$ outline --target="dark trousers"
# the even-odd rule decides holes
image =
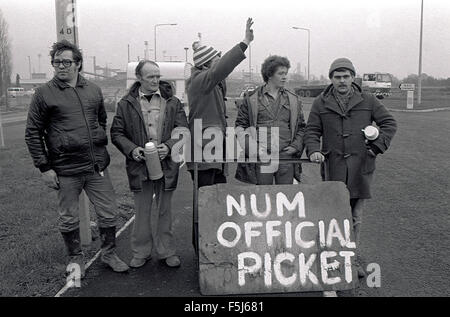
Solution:
[[[226,177],[223,173],[223,171],[219,169],[209,169],[205,170],[199,170],[198,173],[198,187],[208,186],[220,183],[225,183],[227,182]],[[193,170],[189,170],[192,179],[194,182],[194,172]]]
[[[198,188],[205,186],[208,186],[220,183],[227,183],[226,177],[223,173],[223,171],[219,169],[208,169],[206,170],[198,170]],[[198,237],[198,219],[194,213],[193,220],[192,241],[194,248],[195,254],[198,255],[197,243]],[[194,170],[189,170],[192,179],[194,182]]]

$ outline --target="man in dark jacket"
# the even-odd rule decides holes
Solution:
[[[362,92],[361,88],[353,82],[355,75],[355,69],[351,61],[346,58],[338,58],[331,65],[328,73],[332,83],[323,93],[314,100],[306,128],[305,143],[307,154],[312,162],[322,163],[322,176],[324,180],[345,182],[350,193],[350,204],[352,209],[354,233],[357,247],[359,245],[359,239],[363,208],[365,200],[371,198],[370,187],[375,167],[375,160],[377,155],[385,152],[388,148],[397,128],[395,119],[374,95]],[[379,128],[379,137],[370,142],[365,136],[363,131],[367,126],[371,126],[374,121]],[[364,275],[363,271],[359,268],[359,276]],[[322,147],[320,142],[322,138]]]
[[[80,247],[79,226],[79,196],[83,188],[95,207],[102,241],[101,260],[117,272],[128,271],[128,266],[120,260],[115,251],[115,242],[117,211],[114,190],[107,170],[110,160],[106,147],[108,141],[106,133],[107,114],[104,107],[102,93],[100,88],[79,75],[82,68],[82,55],[77,46],[63,40],[54,44],[50,53],[51,61],[56,74],[53,79],[41,87],[37,88],[30,105],[25,135],[25,139],[35,166],[40,169],[43,179],[48,186],[58,191],[59,228],[63,236],[71,261],[79,264],[83,277],[84,269],[83,253]]]
[[[248,150],[250,146],[248,141],[257,142],[259,151],[263,150],[263,156],[266,152],[278,152],[276,157],[288,159],[299,158],[303,150],[303,138],[305,127],[305,122],[300,99],[296,95],[285,88],[290,64],[288,58],[274,55],[267,58],[262,65],[261,71],[265,84],[249,94],[244,96],[243,104],[239,107],[238,115],[235,123],[237,137],[243,149]],[[274,181],[278,184],[293,184],[295,168],[299,168],[299,164],[285,164],[275,165],[275,172],[264,172],[264,166],[253,164],[238,164],[236,178],[241,181],[261,185],[272,185]],[[260,135],[259,130],[264,127],[267,131],[267,140],[257,139],[256,135]],[[272,135],[271,131],[275,126],[278,130],[278,136]],[[254,128],[254,136],[249,135],[250,128]],[[253,140],[244,140],[250,136]]]
[[[226,88],[225,80],[238,64],[245,59],[245,51],[254,37],[252,27],[253,22],[250,17],[247,21],[245,36],[244,40],[235,46],[221,57],[221,53],[210,46],[197,46],[193,45],[194,52],[193,57],[195,66],[192,71],[188,87],[189,113],[189,127],[191,135],[191,147],[194,152],[196,148],[195,143],[201,144],[201,149],[208,141],[203,142],[202,135],[195,135],[194,130],[200,130],[193,127],[201,118],[202,131],[208,128],[214,127],[220,130],[225,134],[227,124],[225,112],[226,108],[225,102]],[[219,183],[226,183],[225,168],[221,163],[205,163],[199,165],[199,173],[198,175],[199,187],[211,185]],[[193,165],[188,163],[188,168],[192,173]],[[196,157],[192,153],[192,158]]]
[[[173,193],[177,185],[179,166],[172,158],[171,148],[179,140],[170,138],[175,129],[187,129],[187,119],[181,103],[173,94],[171,85],[167,82],[160,81],[160,71],[157,64],[148,60],[138,62],[135,72],[137,80],[130,89],[127,95],[120,100],[111,128],[112,143],[126,156],[126,167],[130,188],[134,194],[135,206],[135,220],[131,236],[131,247],[134,254],[129,266],[137,268],[142,266],[150,259],[153,247],[155,248],[158,258],[164,260],[169,267],[180,267],[180,260],[176,253],[175,241],[172,229],[172,219],[171,202]],[[158,180],[150,180],[145,162],[144,147],[147,142],[152,142],[156,144],[164,176]],[[153,194],[155,198],[156,207],[152,211]]]

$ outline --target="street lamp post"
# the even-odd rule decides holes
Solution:
[[[422,52],[423,32],[423,0],[421,2],[421,12],[420,31],[420,39],[419,58],[419,65],[418,84],[418,102],[419,106],[421,104],[422,94],[422,82],[421,84],[422,78]]]
[[[90,56],[88,57],[93,59],[93,68],[94,78],[96,81],[97,77],[96,70],[97,70],[96,61],[96,56]]]
[[[145,60],[149,59],[148,58],[148,41],[144,41],[145,50],[144,51]]]
[[[309,83],[310,80],[310,29],[306,28],[298,27],[294,26],[291,28],[298,30],[303,30],[308,32],[308,75],[307,79]]]
[[[156,63],[157,59],[157,55],[156,42],[157,44],[156,35],[156,28],[159,26],[174,26],[178,24],[174,23],[164,23],[162,24],[156,24],[154,27],[154,60]]]
[[[38,56],[38,71],[40,74],[40,68],[41,64],[40,61],[42,55],[39,53]]]
[[[251,44],[250,42],[248,46],[249,50],[249,84],[252,83],[252,75],[251,60]]]
[[[31,59],[29,55],[28,57],[29,67],[29,71],[30,79],[32,79],[31,63]]]
[[[152,51],[153,51],[153,49],[149,49],[148,46],[148,41],[144,41],[144,47],[145,45],[144,54],[144,59],[147,60],[149,59],[149,53],[147,52]]]
[[[188,53],[189,47],[184,47],[185,53],[185,60],[187,63],[188,59]]]

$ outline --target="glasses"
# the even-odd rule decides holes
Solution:
[[[75,62],[76,61],[66,59],[62,60],[53,60],[52,62],[52,66],[56,68],[60,66],[61,64],[66,68],[71,66],[73,62],[74,64]]]

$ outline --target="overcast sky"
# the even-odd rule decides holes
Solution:
[[[252,67],[259,71],[262,62],[270,53],[289,57],[293,69],[300,62],[303,71],[307,65],[307,32],[292,29],[292,25],[311,29],[311,73],[318,76],[327,74],[330,63],[337,57],[348,57],[353,61],[358,73],[381,71],[391,73],[400,78],[418,72],[420,16],[420,0],[278,0],[274,1],[226,0],[219,1],[203,0],[167,0],[163,1],[137,0],[77,0],[80,44],[85,56],[85,71],[92,71],[92,59],[86,56],[96,56],[97,65],[125,69],[127,61],[127,45],[130,44],[132,61],[144,56],[144,41],[148,41],[150,50],[154,48],[154,25],[158,23],[177,23],[176,26],[157,27],[157,46],[158,60],[162,59],[164,50],[167,59],[185,60],[185,47],[189,47],[188,60],[192,62],[192,42],[196,40],[198,32],[202,34],[203,43],[225,52],[244,38],[246,17],[253,17],[255,39],[252,45]],[[27,55],[31,57],[33,69],[37,72],[39,67],[37,54],[41,54],[41,72],[52,73],[48,55],[49,48],[56,38],[55,0],[0,0],[0,7],[9,25],[9,32],[12,43],[14,74],[19,73],[23,79],[29,77]],[[435,77],[450,78],[450,2],[446,0],[424,0],[423,67],[423,72]],[[239,65],[237,70],[249,70],[248,58]],[[150,51],[151,58],[155,52]]]

